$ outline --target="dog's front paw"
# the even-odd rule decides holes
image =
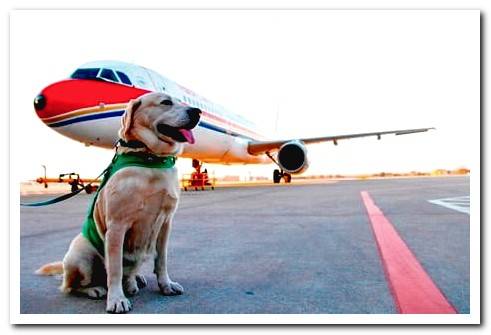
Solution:
[[[163,283],[159,283],[159,287],[162,294],[166,296],[170,296],[179,295],[183,294],[184,290],[182,286],[179,283],[170,281],[169,282]]]
[[[131,302],[125,297],[123,296],[119,296],[115,297],[108,297],[107,302],[106,308],[106,312],[111,313],[125,313],[129,312],[132,308]]]

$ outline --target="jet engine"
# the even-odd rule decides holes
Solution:
[[[279,150],[277,156],[277,160],[282,170],[288,173],[294,174],[298,174],[303,172],[307,170],[309,164],[307,156],[307,151],[305,146],[302,142],[298,141],[291,141],[282,145]]]

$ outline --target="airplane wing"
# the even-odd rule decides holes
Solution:
[[[291,141],[296,140],[304,143],[305,144],[309,144],[332,141],[336,146],[339,140],[349,139],[354,138],[376,136],[380,139],[382,135],[387,135],[389,134],[402,135],[423,132],[436,128],[419,128],[417,129],[413,129],[399,130],[365,133],[331,136],[309,138],[297,139],[282,140],[270,141],[253,141],[249,142],[248,148],[248,152],[253,155],[260,154],[277,150],[284,144]]]

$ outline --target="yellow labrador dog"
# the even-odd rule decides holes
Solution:
[[[196,108],[190,108],[178,104],[168,95],[161,93],[149,93],[129,102],[122,120],[122,126],[119,132],[120,139],[113,167],[115,171],[100,189],[87,219],[93,222],[93,228],[87,228],[87,220],[82,231],[72,242],[62,262],[50,263],[37,270],[36,274],[47,275],[63,273],[63,280],[60,290],[66,293],[73,292],[82,293],[94,298],[101,298],[107,294],[107,302],[106,311],[112,313],[124,313],[130,311],[132,307],[125,294],[133,295],[146,285],[146,280],[138,271],[148,256],[154,256],[154,269],[161,292],[165,295],[176,295],[184,293],[181,285],[171,280],[167,271],[167,245],[171,228],[172,219],[177,207],[180,192],[176,170],[173,166],[176,155],[180,154],[185,142],[194,143],[192,129],[198,124],[201,111]],[[118,163],[120,158],[131,163]]]

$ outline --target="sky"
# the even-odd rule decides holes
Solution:
[[[113,154],[110,150],[89,147],[62,136],[46,126],[37,118],[32,103],[35,96],[48,84],[68,77],[79,65],[92,60],[112,59],[135,63],[154,70],[233,112],[252,120],[271,138],[298,138],[424,127],[437,127],[435,131],[420,134],[382,137],[381,141],[371,138],[340,141],[338,146],[328,143],[308,146],[310,166],[305,174],[322,174],[427,171],[439,168],[477,167],[479,163],[480,63],[479,11],[312,11],[304,10],[256,11],[197,10],[187,11],[44,11],[12,11],[10,18],[10,104],[11,168],[18,181],[33,179],[43,174],[42,165],[46,165],[50,176],[75,171],[86,177],[95,177],[105,168]],[[274,166],[213,166],[207,168],[218,176],[239,174],[271,176]],[[179,160],[180,173],[191,173],[190,160]]]

